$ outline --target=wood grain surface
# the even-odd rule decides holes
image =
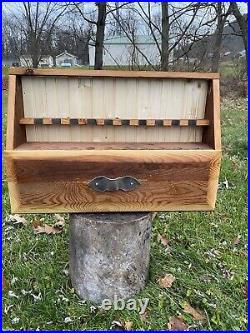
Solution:
[[[185,142],[175,143],[167,143],[163,142],[159,143],[135,143],[131,142],[123,143],[112,143],[80,142],[82,143],[76,142],[29,142],[21,145],[16,148],[16,150],[63,150],[212,150],[212,148],[207,145],[203,143],[189,143]]]
[[[32,68],[32,75],[28,68],[22,68],[10,67],[9,74],[19,75],[34,76],[67,76],[90,77],[106,77],[137,78],[164,78],[199,79],[214,79],[219,78],[219,73],[182,72],[146,71],[128,71],[106,70],[99,70],[65,69],[38,69]]]
[[[213,210],[215,206],[221,158],[219,75],[215,73],[97,71],[11,68],[9,79],[8,119],[5,158],[12,213],[97,212],[176,211]],[[111,178],[130,176],[136,178],[140,184],[134,191],[95,192],[89,185],[90,181],[99,176]],[[163,126],[158,126],[160,119]]]
[[[16,202],[12,204],[12,210],[16,212],[93,212],[128,211],[211,210],[215,206],[210,192],[216,192],[218,177],[218,170],[220,163],[220,153],[213,151],[187,151],[183,152],[177,151],[108,151],[100,150],[98,151],[39,151],[34,155],[34,151],[25,151],[5,152],[8,166],[7,177],[12,191],[14,188]],[[128,175],[134,177],[141,183],[136,190],[129,192],[120,191],[100,193],[91,189],[88,184],[94,177],[103,176],[111,178],[121,177]]]
[[[43,76],[21,76],[23,92],[24,116],[30,125],[33,124],[31,118],[58,118],[58,125],[48,126],[35,125],[26,127],[27,141],[88,142],[175,142],[201,142],[203,129],[200,125],[205,121],[205,126],[209,124],[204,118],[208,81],[204,79],[173,79],[161,77],[161,72],[157,79],[134,77],[133,71],[130,77],[96,77],[95,75],[86,77]],[[201,120],[199,126],[171,126],[172,120]],[[163,120],[163,126],[139,126],[139,119]],[[115,120],[115,126],[101,125],[104,120],[121,119],[130,120],[130,126],[120,126],[120,121]],[[99,119],[100,126],[87,126],[82,129],[82,125],[87,124],[86,119]],[[78,126],[68,126],[71,119],[81,119]],[[23,124],[27,123],[22,119]],[[62,124],[66,126],[58,126]]]
[[[6,149],[13,149],[22,143],[26,142],[26,132],[24,127],[19,124],[20,119],[24,117],[23,102],[23,98],[21,81],[20,77],[16,77],[15,75],[9,75],[9,92],[8,99],[7,120]]]

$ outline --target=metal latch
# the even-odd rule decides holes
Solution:
[[[129,176],[119,177],[114,179],[103,176],[99,176],[91,180],[88,185],[93,189],[100,192],[110,191],[110,192],[119,190],[126,191],[130,191],[135,190],[135,188],[139,185],[140,185],[139,181],[133,177]]]

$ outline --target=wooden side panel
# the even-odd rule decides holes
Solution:
[[[215,149],[220,150],[221,148],[221,136],[220,113],[220,95],[219,80],[217,79],[213,79],[215,80],[212,80],[208,89],[207,104],[206,102],[205,117],[207,119],[209,119],[210,123],[209,127],[204,129],[202,141],[206,144]]]
[[[24,126],[19,124],[20,119],[24,117],[23,106],[23,98],[21,82],[20,78],[13,75],[9,75],[9,88],[8,105],[7,126],[6,145],[6,149],[13,149],[17,147],[17,146],[26,142],[26,134]]]
[[[214,208],[215,192],[218,181],[218,172],[220,164],[220,152],[210,151],[105,151],[97,151],[22,151],[6,152],[6,157],[9,165],[7,177],[9,183],[10,195],[14,194],[12,204],[12,212],[82,212],[169,211],[210,210]],[[114,178],[127,175],[134,177],[140,182],[138,188],[130,192],[117,191],[113,192],[96,192],[87,185],[92,179],[98,176],[103,176]]]
[[[31,77],[22,77],[24,100],[25,117],[48,118],[90,118],[153,119],[203,119],[207,94],[207,80],[146,79],[128,78],[99,78]],[[150,128],[142,127],[126,128],[118,126],[114,128],[105,126],[96,128],[87,125],[83,128],[75,126],[53,126],[45,128],[39,124],[31,128],[26,126],[28,142],[52,141],[57,142],[135,142],[201,142],[202,128]]]

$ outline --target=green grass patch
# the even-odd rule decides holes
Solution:
[[[9,67],[7,66],[2,66],[2,76],[4,77],[8,76],[9,72]]]
[[[197,330],[247,330],[247,301],[245,295],[245,290],[247,283],[247,112],[247,104],[245,99],[230,100],[225,98],[222,102],[222,125],[223,159],[220,177],[221,188],[218,192],[217,206],[214,212],[182,213],[161,213],[156,216],[153,227],[149,282],[146,287],[137,297],[142,298],[149,297],[148,316],[143,321],[137,311],[121,311],[94,309],[89,302],[81,302],[72,289],[69,278],[65,273],[68,267],[68,227],[62,233],[55,235],[34,235],[31,225],[33,219],[44,217],[46,223],[50,224],[53,220],[53,214],[35,215],[26,215],[29,223],[26,227],[18,227],[7,223],[4,218],[10,214],[10,208],[6,181],[4,175],[3,193],[3,268],[8,287],[3,292],[3,328],[11,330],[86,330],[109,329],[113,321],[132,321],[134,330],[156,330],[167,329],[167,324],[171,316],[181,315],[191,328]],[[182,306],[185,301],[204,312],[207,319],[203,322],[194,321],[190,315],[184,313]],[[176,279],[171,288],[162,290],[156,280],[166,273],[174,275]],[[157,233],[164,235],[169,241],[169,249],[157,242]],[[4,131],[6,122],[6,97],[4,94],[3,103]],[[64,323],[67,317],[71,318],[72,322]],[[11,297],[12,291],[17,297]]]

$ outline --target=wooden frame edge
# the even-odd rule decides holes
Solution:
[[[83,211],[72,209],[68,207],[64,209],[62,208],[58,208],[52,209],[48,208],[42,209],[33,208],[30,206],[23,206],[21,205],[10,211],[12,211],[12,213],[27,213],[31,214],[36,213],[36,214],[45,213],[80,213]],[[197,204],[198,205],[190,205],[190,207],[189,208],[185,207],[180,207],[176,208],[176,206],[171,207],[171,206],[166,209],[166,206],[163,207],[165,208],[159,209],[159,207],[154,207],[144,208],[143,211],[152,212],[156,211],[159,212],[174,212],[178,211],[185,212],[208,211],[212,211],[214,207],[212,207],[208,204],[201,205]],[[84,213],[91,213],[118,212],[140,212],[143,210],[140,208],[132,210],[130,206],[129,206],[125,209],[116,209],[118,210],[110,209],[111,210],[105,209],[100,209],[96,206],[91,209],[84,210]]]
[[[9,83],[8,92],[9,90],[7,109],[7,121],[6,140],[6,149],[14,149],[14,128],[15,110],[16,90],[16,75],[9,75],[9,80],[8,85]]]
[[[64,158],[73,158],[80,157],[88,159],[89,158],[93,159],[98,158],[100,162],[102,158],[111,157],[115,157],[128,158],[132,161],[143,161],[149,158],[153,161],[153,157],[158,162],[160,158],[161,162],[164,158],[175,157],[188,158],[190,157],[195,158],[195,156],[200,157],[200,158],[205,157],[209,160],[213,159],[220,151],[212,150],[188,150],[93,150],[28,150],[4,150],[5,157],[13,158],[18,159],[39,159],[43,158],[45,159]]]
[[[218,150],[219,149],[221,149],[221,131],[220,112],[220,83],[219,79],[215,79],[212,81],[213,91],[213,104],[214,108],[213,112],[214,128],[214,148]]]
[[[221,150],[221,135],[220,112],[220,92],[219,79],[214,79],[209,82],[207,98],[204,117],[210,121],[210,126],[204,129],[203,133],[202,142],[210,146],[216,150]]]
[[[172,72],[150,71],[136,71],[102,70],[97,70],[75,69],[44,69],[28,68],[20,67],[18,68],[14,67],[10,67],[9,73],[12,75],[37,76],[67,76],[90,77],[104,77],[139,78],[166,78],[189,79],[215,79],[219,78],[219,73],[210,73],[202,72],[204,73],[196,72]]]
[[[216,156],[215,154],[215,158],[211,161],[210,166],[209,181],[208,185],[207,198],[207,202],[209,206],[213,209],[215,208],[216,201],[217,195],[218,185],[220,170],[221,164],[222,152],[218,150]]]

